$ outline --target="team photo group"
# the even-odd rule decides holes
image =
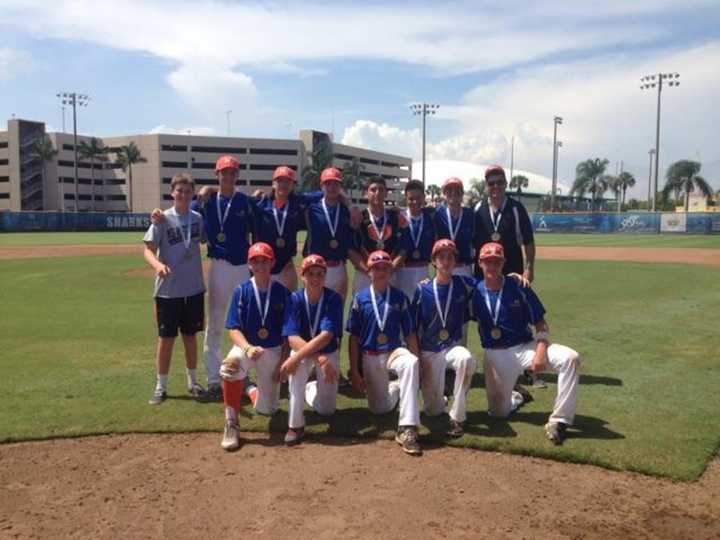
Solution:
[[[522,203],[506,195],[507,179],[502,166],[490,166],[485,173],[486,199],[471,208],[463,205],[463,182],[451,177],[442,184],[443,203],[435,207],[426,206],[424,184],[414,179],[404,184],[405,207],[386,205],[387,187],[383,176],[368,177],[363,186],[368,208],[358,209],[342,190],[342,172],[332,166],[322,171],[318,192],[296,193],[295,170],[284,166],[274,170],[272,192],[250,196],[236,190],[240,163],[232,156],[221,156],[215,165],[218,187],[204,187],[196,193],[192,176],[181,172],[171,179],[172,208],[153,211],[145,238],[144,258],[156,273],[154,297],[158,334],[156,362],[157,382],[149,404],[159,405],[166,401],[169,369],[175,339],[179,332],[184,343],[188,392],[197,399],[223,401],[226,418],[221,447],[231,452],[240,446],[239,412],[244,395],[258,414],[273,415],[279,408],[281,384],[288,383],[288,427],[284,443],[295,446],[305,438],[305,406],[323,416],[335,414],[339,385],[346,384],[366,398],[370,415],[398,411],[397,442],[407,454],[422,454],[418,433],[421,412],[432,417],[448,412],[448,436],[461,437],[467,425],[467,396],[475,370],[483,369],[489,416],[505,419],[532,397],[516,382],[525,374],[534,379],[545,370],[557,373],[557,395],[543,433],[553,444],[562,444],[575,415],[580,356],[575,350],[552,342],[543,304],[531,288],[535,266],[535,246],[531,221]],[[204,331],[203,355],[208,386],[198,383],[196,333]],[[347,347],[350,366],[346,379],[340,369],[340,346]],[[468,349],[467,333],[477,331],[483,350]],[[306,232],[299,269],[294,264],[300,230]],[[209,262],[206,287],[202,264],[201,243],[206,243]],[[230,351],[222,351],[226,331],[232,344]],[[348,265],[354,266],[354,280],[348,284]]]

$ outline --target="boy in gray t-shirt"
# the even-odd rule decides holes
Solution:
[[[150,226],[143,239],[145,243],[144,258],[156,273],[154,292],[156,315],[159,335],[156,356],[157,384],[149,403],[153,405],[161,404],[167,397],[167,382],[173,347],[179,328],[182,335],[185,352],[188,392],[195,397],[204,397],[205,391],[197,381],[197,347],[195,334],[204,328],[204,295],[205,289],[199,243],[206,243],[202,215],[189,209],[194,192],[194,182],[188,173],[178,173],[171,180],[171,194],[175,205],[164,212],[164,220]]]

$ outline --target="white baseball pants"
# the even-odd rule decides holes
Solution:
[[[335,266],[328,266],[325,281],[325,287],[326,287],[338,293],[344,301],[347,294],[347,286],[348,278],[345,263]]]
[[[370,279],[368,274],[360,270],[356,269],[354,274],[353,287],[353,294],[356,294],[360,291],[370,286]]]
[[[362,358],[363,366],[363,376],[366,388],[366,393],[369,409],[374,414],[383,414],[389,412],[399,403],[399,426],[419,426],[419,415],[418,397],[419,389],[419,359],[405,348],[399,348],[391,363],[387,353],[377,355],[364,353]],[[398,381],[389,381],[388,374],[390,369],[398,374]]]
[[[208,318],[205,333],[203,350],[208,384],[220,384],[220,367],[222,360],[221,351],[228,305],[235,287],[250,279],[248,265],[233,265],[222,259],[210,259],[208,278]]]
[[[453,397],[453,403],[449,413],[450,418],[458,422],[465,422],[466,418],[467,395],[476,366],[476,362],[469,350],[459,345],[455,345],[438,352],[421,351],[420,357],[422,369],[421,388],[425,413],[431,416],[435,416],[444,412],[445,407],[444,390],[446,369],[453,369],[456,373]]]
[[[484,363],[486,388],[490,416],[507,417],[514,408],[512,393],[518,377],[524,370],[531,368],[535,352],[536,340],[506,349],[486,349]],[[562,422],[572,426],[576,408],[576,398],[579,375],[578,369],[580,362],[579,354],[571,348],[557,344],[553,344],[548,347],[548,369],[558,374],[558,389],[553,411],[549,418],[549,422]]]
[[[429,276],[427,266],[419,266],[417,267],[402,267],[396,270],[393,276],[392,284],[403,291],[410,301],[413,299],[418,283]]]
[[[325,416],[335,413],[338,388],[338,382],[327,383],[321,370],[315,366],[314,357],[303,359],[298,366],[296,372],[289,376],[289,401],[288,424],[290,428],[300,428],[305,426],[304,409],[305,402],[319,414]],[[339,365],[338,351],[326,355],[339,375]],[[316,380],[308,382],[308,377],[314,368],[316,373]]]
[[[255,410],[259,413],[269,415],[274,413],[278,408],[280,389],[280,385],[275,377],[281,358],[281,346],[265,349],[262,355],[257,360],[251,360],[239,347],[235,346],[228,352],[228,357],[233,357],[239,359],[239,368],[235,374],[229,374],[224,364],[220,370],[220,376],[226,380],[242,380],[246,378],[250,370],[254,368],[256,373],[258,395],[255,405]]]

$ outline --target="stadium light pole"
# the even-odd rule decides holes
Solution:
[[[659,159],[660,141],[661,98],[661,94],[664,81],[671,87],[680,85],[679,79],[680,75],[677,73],[660,73],[653,75],[648,75],[641,78],[640,90],[657,89],[657,105],[656,128],[655,162],[654,185],[654,190],[652,200],[652,211],[656,211],[656,204],[658,185]]]
[[[558,156],[557,133],[557,126],[563,124],[563,119],[558,116],[554,116],[553,123],[554,121],[553,140],[553,156],[552,179],[551,199],[550,204],[551,211],[554,211],[555,205],[555,196],[557,188],[557,162]]]
[[[227,136],[230,137],[231,133],[231,118],[232,110],[228,110],[226,111],[227,129]]]
[[[79,94],[75,92],[61,92],[56,95],[61,101],[63,105],[71,105],[73,110],[73,139],[74,161],[75,204],[74,206],[77,213],[79,206],[78,164],[77,131],[77,107],[87,107],[90,96],[83,94]],[[64,207],[64,194],[62,206]]]
[[[555,195],[559,194],[560,190],[557,185],[557,181],[559,158],[559,149],[563,146],[563,142],[557,139],[556,144],[555,158],[554,177],[555,179],[553,187],[553,204],[555,203],[554,199]],[[554,212],[554,205],[553,210]]]
[[[426,146],[426,117],[429,115],[434,115],[439,108],[439,104],[430,104],[424,102],[413,104],[410,107],[414,115],[422,115],[422,178],[423,188],[425,185],[425,178]]]
[[[651,191],[652,180],[653,162],[653,156],[655,153],[655,148],[649,150],[649,162],[648,185],[648,199],[647,197],[648,205],[648,211],[650,211]]]

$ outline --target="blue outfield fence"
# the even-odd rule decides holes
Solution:
[[[562,214],[532,213],[531,217],[534,230],[538,233],[616,233],[639,234],[677,233],[698,234],[720,234],[720,213],[651,213],[645,212],[641,213],[626,212],[622,213],[584,213]]]
[[[61,212],[0,212],[0,230],[7,232],[58,231],[144,231],[150,226],[149,214],[85,213]]]

